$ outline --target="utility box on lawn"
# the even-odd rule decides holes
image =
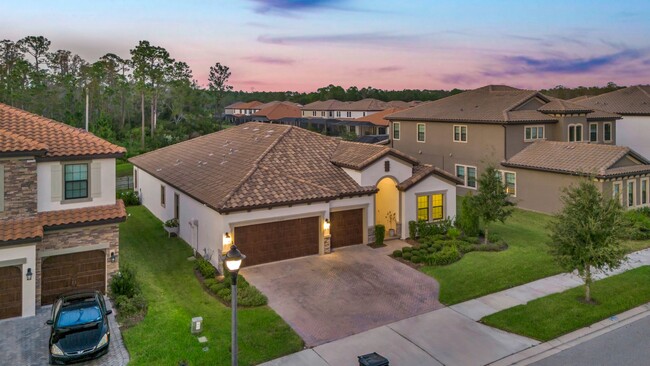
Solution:
[[[372,353],[360,356],[358,356],[359,362],[359,366],[389,366],[389,361],[384,357],[380,355],[375,352]]]

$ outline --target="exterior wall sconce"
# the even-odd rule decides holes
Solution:
[[[111,252],[110,258],[110,262],[113,263],[115,263],[117,258],[116,254],[114,253],[116,252]]]
[[[31,267],[30,269],[29,267],[26,273],[26,279],[29,280],[27,281],[32,280],[33,274]]]
[[[223,241],[223,245],[224,247],[229,246],[232,244],[232,239],[228,231],[224,234]]]
[[[330,235],[330,231],[331,225],[330,221],[327,217],[324,221],[323,225],[324,235],[326,236]]]

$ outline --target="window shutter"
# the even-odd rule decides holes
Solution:
[[[0,211],[4,211],[4,198],[5,194],[4,187],[4,166],[0,164]]]
[[[92,162],[91,165],[91,197],[96,198],[102,196],[101,187],[101,162]]]
[[[56,164],[51,166],[51,201],[53,202],[62,201],[62,178],[63,180],[62,173],[62,165]]]

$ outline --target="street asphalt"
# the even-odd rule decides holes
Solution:
[[[645,366],[650,364],[650,317],[646,317],[639,320],[568,349],[532,364],[536,366],[554,366],[558,365],[585,366],[608,366],[612,365]]]

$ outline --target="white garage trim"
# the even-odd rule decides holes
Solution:
[[[26,258],[19,258],[21,259],[16,259],[10,260],[0,261],[0,267],[17,266],[19,266],[23,264],[26,264],[27,260]]]
[[[85,245],[76,247],[60,249],[56,249],[44,250],[39,252],[39,256],[42,258],[53,256],[63,255],[68,254],[83,252],[108,249],[110,244],[106,243],[100,243],[102,244],[89,245]]]

